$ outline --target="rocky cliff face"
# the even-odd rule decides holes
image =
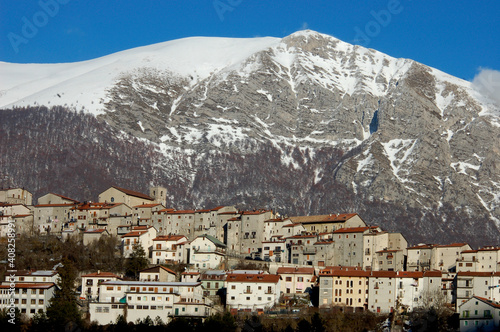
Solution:
[[[199,207],[215,204],[233,203],[245,207],[271,207],[288,214],[359,212],[368,223],[378,224],[387,229],[402,231],[412,241],[444,241],[465,240],[477,245],[497,242],[500,223],[500,133],[499,108],[475,92],[468,83],[408,59],[395,59],[376,51],[348,44],[331,37],[310,31],[302,31],[281,39],[263,39],[262,46],[252,46],[251,52],[232,57],[240,60],[206,67],[194,62],[192,71],[161,65],[155,59],[119,71],[112,83],[102,91],[98,119],[125,137],[135,137],[156,150],[155,158],[141,160],[151,171],[143,186],[153,182],[167,186],[175,179],[176,184],[170,196],[172,206]],[[60,94],[66,99],[72,93],[59,86]]]

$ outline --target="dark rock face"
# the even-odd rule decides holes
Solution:
[[[255,53],[237,66],[226,67],[199,81],[167,71],[158,71],[148,67],[132,68],[107,90],[108,100],[104,105],[105,113],[97,118],[56,108],[50,110],[35,108],[1,111],[2,163],[0,185],[23,185],[39,195],[55,191],[80,199],[90,199],[112,184],[145,191],[150,184],[160,184],[169,188],[171,207],[196,208],[222,204],[236,204],[242,208],[274,208],[284,214],[301,214],[358,212],[368,223],[380,225],[387,230],[401,231],[411,243],[466,241],[474,245],[497,244],[499,235],[500,203],[500,138],[498,108],[483,103],[475,96],[470,84],[410,60],[392,58],[378,52],[347,44],[331,37],[312,32],[300,32],[285,38],[275,45]],[[20,162],[28,167],[16,167]]]

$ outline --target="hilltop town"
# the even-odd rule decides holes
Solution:
[[[410,244],[403,234],[372,225],[356,213],[303,216],[284,216],[272,210],[260,209],[241,211],[234,206],[220,206],[194,210],[178,210],[166,206],[167,189],[159,186],[151,187],[148,194],[113,186],[101,193],[97,202],[81,202],[51,192],[39,198],[34,206],[31,192],[22,188],[0,189],[0,234],[2,241],[23,236],[53,236],[63,241],[73,239],[87,246],[107,238],[119,238],[119,256],[127,261],[142,254],[149,263],[132,278],[118,271],[80,271],[78,302],[88,314],[89,320],[102,325],[114,323],[121,317],[131,323],[158,316],[164,323],[176,318],[203,319],[219,312],[263,314],[300,311],[308,307],[335,308],[350,312],[368,311],[380,315],[408,313],[422,308],[441,307],[458,314],[461,328],[465,329],[469,326],[500,327],[500,247],[488,246],[475,249],[457,239],[456,243]],[[31,317],[46,310],[58,287],[59,273],[55,270],[15,270],[1,285],[0,308],[9,308],[9,286],[15,284],[15,305],[21,314]]]

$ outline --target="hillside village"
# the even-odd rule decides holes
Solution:
[[[21,188],[0,189],[0,237],[7,238],[10,224],[14,223],[17,237],[23,234],[54,235],[63,240],[75,237],[87,245],[102,238],[114,236],[120,238],[123,258],[130,258],[139,247],[143,248],[149,261],[149,267],[140,271],[137,280],[130,280],[114,271],[93,271],[81,275],[79,300],[86,305],[90,320],[102,325],[115,322],[121,314],[128,322],[159,317],[165,322],[175,317],[204,318],[221,311],[262,313],[279,311],[281,307],[299,311],[301,307],[338,308],[351,312],[365,311],[386,314],[439,305],[450,308],[459,314],[461,330],[481,326],[486,330],[500,329],[500,247],[490,246],[474,249],[466,243],[409,244],[404,235],[369,224],[356,213],[307,216],[283,216],[271,210],[259,209],[241,212],[234,206],[221,206],[196,210],[178,210],[166,206],[167,188],[151,187],[148,194],[113,186],[101,193],[97,202],[81,202],[51,192],[39,198],[34,206],[31,192]],[[15,303],[20,311],[30,317],[46,308],[57,287],[58,274],[55,270],[15,271]],[[0,308],[8,308],[10,279],[7,275],[0,288]],[[233,269],[237,261],[252,263],[259,270]],[[187,266],[180,275],[165,265]]]

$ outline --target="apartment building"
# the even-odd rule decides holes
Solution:
[[[231,311],[235,311],[242,310],[252,312],[258,312],[272,307],[279,303],[281,284],[281,276],[261,273],[227,273],[225,284],[227,291],[227,298],[226,302]]]
[[[327,267],[319,272],[319,307],[332,307],[337,306],[346,307],[350,307],[354,310],[366,310],[368,307],[368,281],[370,276],[370,272],[357,267],[335,267]]]
[[[194,318],[204,318],[211,314],[211,303],[203,295],[203,290],[200,282],[154,282],[132,281],[107,281],[100,284],[99,295],[99,302],[90,302],[89,307],[90,320],[95,321],[101,325],[115,323],[119,315],[125,317],[126,321],[134,323],[138,320],[143,320],[148,317],[154,320],[158,317],[167,324],[173,318],[177,317]]]

